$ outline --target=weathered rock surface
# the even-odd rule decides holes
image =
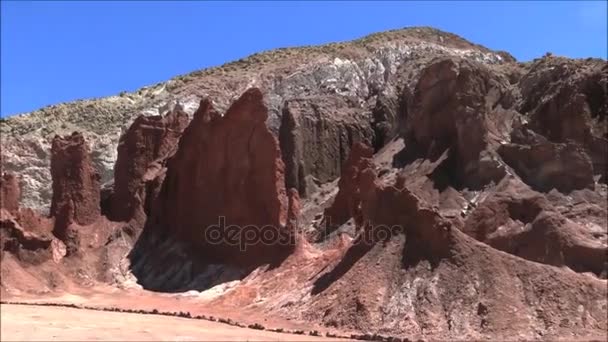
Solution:
[[[66,255],[66,250],[65,245],[52,234],[54,223],[54,219],[39,216],[37,212],[29,208],[16,208],[12,211],[6,208],[0,208],[0,258],[12,268],[10,273],[6,272],[3,265],[2,274],[4,278],[2,281],[2,288],[10,287],[10,283],[15,283],[18,287],[34,285],[35,284],[27,284],[22,278],[12,276],[13,272],[18,274],[19,270],[14,268],[21,268],[23,264],[26,268],[37,267],[45,262],[50,261],[57,263]],[[14,256],[19,264],[12,265],[11,259]]]
[[[195,289],[203,290],[224,282],[242,278],[255,266],[282,261],[293,249],[300,213],[300,200],[296,189],[285,190],[284,169],[277,140],[265,126],[267,111],[260,90],[253,88],[244,93],[223,116],[214,109],[211,100],[203,99],[190,124],[184,131],[178,147],[169,160],[158,160],[152,164],[160,167],[146,176],[150,191],[151,212],[143,232],[129,254],[131,269],[140,284],[148,289],[173,292]],[[269,241],[261,241],[264,227],[270,234]]]
[[[14,174],[6,173],[0,176],[0,208],[6,209],[10,212],[14,212],[18,211],[21,192],[18,178]]]
[[[540,193],[533,191],[524,184],[513,179],[505,179],[488,197],[477,206],[468,217],[463,231],[495,248],[533,261],[560,266],[567,266],[578,272],[592,272],[605,278],[608,274],[608,265],[606,258],[608,251],[608,233],[603,229],[598,229],[593,225],[580,224],[565,217],[555,209],[548,199]],[[586,203],[587,208],[592,209],[593,205]]]
[[[566,270],[531,262],[500,252],[462,233],[463,221],[458,218],[445,218],[439,211],[406,187],[377,178],[376,173],[371,167],[362,171],[360,181],[362,229],[350,246],[337,260],[324,263],[314,258],[298,262],[299,267],[281,271],[281,283],[289,282],[292,293],[305,298],[280,311],[282,315],[290,315],[313,321],[322,321],[325,326],[355,329],[373,335],[408,337],[411,341],[419,338],[438,339],[498,339],[516,336],[521,339],[556,338],[573,333],[578,336],[595,336],[606,327],[605,281]],[[271,308],[281,295],[272,291],[274,274],[254,278],[260,285],[259,289]],[[291,280],[304,271],[313,274],[313,286],[310,297],[306,297],[308,287]],[[238,288],[224,295],[228,298],[224,302],[237,299]],[[509,311],[522,314],[508,315]]]
[[[54,234],[67,244],[69,254],[78,250],[79,241],[78,230],[73,224],[84,226],[92,224],[101,216],[99,175],[92,164],[89,150],[83,135],[75,132],[71,135],[63,137],[57,135],[53,140],[52,148],[51,171],[53,182],[53,195],[51,205],[51,214],[55,219]]]
[[[65,249],[61,250],[62,244],[54,238],[51,232],[51,226],[41,218],[34,220],[30,217],[31,212],[16,216],[4,209],[0,209],[0,258],[4,258],[4,253],[10,253],[16,256],[17,259],[29,265],[38,265],[48,260],[58,260],[65,255]],[[31,225],[36,222],[38,225]]]
[[[517,113],[508,110],[515,102],[509,90],[509,81],[484,65],[466,60],[444,58],[433,61],[422,73],[414,91],[413,98],[408,106],[405,127],[406,146],[412,155],[410,158],[423,157],[434,161],[449,148],[450,152],[447,162],[449,165],[452,185],[480,187],[492,181],[497,181],[505,175],[504,171],[496,170],[501,166],[493,165],[491,154],[484,155],[483,151],[490,150],[501,140],[506,139],[513,119]]]
[[[352,145],[357,142],[371,144],[373,137],[370,114],[357,104],[337,97],[326,97],[290,100],[285,105],[279,134],[283,159],[286,166],[286,187],[298,189],[301,196],[305,197],[315,191],[314,186],[339,178],[342,163],[346,160]]]
[[[559,57],[551,57],[535,60],[532,64],[528,73],[521,78],[520,86],[523,99],[520,110],[523,113],[529,113],[530,119],[529,125],[531,129],[543,135],[551,141],[564,143],[568,140],[573,140],[584,146],[592,160],[595,174],[601,175],[602,182],[606,183],[608,168],[607,157],[608,151],[608,66],[604,60],[597,59],[575,60]]]
[[[118,156],[114,172],[114,185],[111,202],[111,218],[118,221],[129,221],[137,214],[142,212],[146,203],[147,192],[151,191],[145,187],[145,177],[153,162],[164,159],[175,150],[181,134],[189,122],[188,116],[181,107],[178,106],[164,116],[139,116],[121,138],[118,147]],[[137,218],[142,222],[145,218]]]
[[[332,204],[324,212],[324,218],[325,230],[322,235],[326,235],[339,226],[347,222],[353,215],[360,200],[358,191],[359,189],[359,174],[362,169],[369,167],[371,163],[370,159],[373,155],[373,149],[362,143],[355,143],[351,149],[342,171],[338,185],[339,190]]]
[[[575,143],[560,144],[547,141],[531,145],[504,144],[497,150],[504,161],[515,170],[520,177],[528,184],[540,191],[549,191],[554,188],[563,193],[567,193],[573,190],[586,188],[593,189],[595,185],[593,174],[593,164],[582,146]]]
[[[168,164],[162,192],[161,223],[175,236],[194,245],[206,257],[217,262],[251,265],[258,265],[279,260],[294,246],[290,243],[294,233],[286,229],[288,214],[288,202],[284,178],[284,168],[277,140],[266,127],[267,109],[263,102],[263,96],[260,90],[253,88],[245,92],[228,110],[224,116],[219,116],[209,100],[203,100],[191,123],[184,132],[177,151]],[[275,235],[275,239],[266,243],[259,240],[265,226]],[[252,241],[246,241],[245,231],[252,233]],[[212,239],[215,233],[220,234],[219,239]]]

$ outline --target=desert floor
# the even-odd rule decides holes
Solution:
[[[2,341],[44,340],[48,341],[87,340],[163,340],[184,341],[207,340],[226,341],[230,340],[249,341],[313,341],[330,340],[326,338],[309,336],[278,333],[236,327],[210,321],[155,315],[100,311],[62,307],[27,305],[21,305],[1,304],[0,309],[0,336]]]

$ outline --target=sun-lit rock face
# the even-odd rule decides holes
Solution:
[[[51,169],[53,193],[51,205],[51,216],[55,218],[54,234],[66,243],[69,249],[75,251],[78,247],[79,241],[77,230],[71,227],[75,224],[79,226],[86,226],[92,224],[101,216],[100,199],[100,177],[92,163],[88,146],[82,134],[76,132],[67,136],[56,136],[53,140],[51,155]]]
[[[114,171],[114,181],[113,192],[111,196],[111,207],[109,216],[114,220],[121,221],[128,221],[139,215],[144,214],[148,189],[145,183],[153,178],[153,173],[161,168],[150,167],[153,162],[162,160],[174,153],[181,134],[189,122],[189,118],[182,108],[177,107],[163,116],[139,116],[122,136],[118,146],[118,157]],[[138,220],[146,220],[140,216]]]
[[[247,264],[261,264],[280,260],[292,247],[293,231],[288,231],[288,196],[285,188],[284,169],[277,140],[265,125],[267,109],[263,102],[263,95],[259,89],[253,88],[248,90],[221,117],[213,108],[209,100],[203,100],[191,123],[184,132],[177,151],[168,164],[162,192],[162,214],[161,221],[173,235],[192,243],[208,258],[226,263]],[[230,226],[235,227],[239,243],[247,237],[239,235],[248,230],[259,239],[263,228],[269,227],[270,233],[282,235],[269,242],[254,241],[242,252],[239,245],[232,245],[225,234]],[[223,234],[221,242],[213,239],[213,229]]]

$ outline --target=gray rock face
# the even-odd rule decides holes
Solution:
[[[500,64],[513,61],[512,57],[468,42],[457,36],[429,28],[411,28],[376,34],[351,42],[312,47],[276,50],[253,55],[247,58],[218,67],[195,72],[129,93],[104,98],[83,100],[51,106],[3,120],[0,127],[4,170],[21,175],[23,187],[22,205],[47,211],[51,196],[49,164],[50,156],[50,141],[55,134],[63,135],[76,131],[82,132],[89,143],[94,165],[99,170],[102,184],[112,181],[119,138],[137,116],[163,114],[179,102],[188,114],[192,115],[202,97],[210,96],[220,112],[226,111],[228,105],[247,89],[254,86],[263,90],[269,110],[268,127],[278,136],[285,104],[292,99],[304,107],[304,102],[322,98],[335,102],[346,102],[348,110],[341,114],[347,122],[354,119],[345,117],[351,114],[361,116],[356,121],[367,126],[359,129],[366,138],[371,139],[373,117],[395,116],[395,113],[384,115],[384,109],[373,110],[382,102],[378,98],[395,92],[402,77],[416,78],[430,56],[456,56],[488,64]],[[331,115],[331,113],[306,110],[301,112],[308,124],[319,120],[314,115]],[[312,171],[307,172],[325,179],[339,175],[339,161],[330,175],[319,175]],[[343,128],[329,124],[331,130],[347,134]],[[323,150],[324,146],[316,145],[313,149]],[[382,127],[383,131],[390,131],[391,127]],[[336,121],[330,117],[322,120]]]
[[[374,133],[370,124],[371,120],[371,113],[366,111],[352,103],[345,102],[342,98],[328,96],[303,99],[296,99],[287,101],[284,110],[279,138],[284,162],[286,166],[286,184],[288,188],[298,189],[299,194],[305,197],[314,189],[314,185],[329,182],[339,177],[342,164],[346,159],[353,144],[357,142],[371,143]]]

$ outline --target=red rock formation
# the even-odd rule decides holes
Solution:
[[[184,132],[180,140],[178,150],[168,164],[168,168],[162,191],[162,223],[176,236],[195,245],[197,250],[209,258],[220,262],[251,265],[277,261],[294,247],[288,243],[252,241],[245,251],[240,250],[239,244],[246,243],[245,238],[239,235],[246,229],[254,235],[259,234],[261,227],[270,226],[274,230],[275,238],[291,239],[292,233],[285,229],[288,216],[288,202],[284,182],[284,169],[277,140],[264,124],[268,114],[260,90],[253,88],[247,91],[231,106],[223,117],[219,116],[209,100],[203,100],[191,123]],[[212,239],[213,231],[222,233],[220,239]],[[225,232],[232,229],[236,236],[226,236]]]
[[[477,205],[475,209],[469,214],[466,221],[466,225],[463,230],[471,236],[481,241],[487,242],[496,232],[501,226],[503,230],[515,223],[520,229],[525,225],[531,223],[543,210],[548,210],[551,206],[545,197],[541,194],[531,190],[521,182],[510,179],[506,179],[497,186],[496,192]]]
[[[28,208],[20,208],[18,213],[13,214],[13,215],[19,224],[24,227],[31,231],[41,233],[52,233],[54,225],[54,219],[48,217],[42,216],[37,212],[32,209]]]
[[[144,177],[151,163],[158,159],[163,159],[174,151],[182,132],[187,125],[189,120],[187,114],[178,106],[164,116],[139,116],[121,138],[118,147],[118,157],[116,163],[114,177],[114,190],[112,196],[110,218],[119,221],[130,221],[142,208],[146,202],[147,191],[144,185]]]
[[[57,253],[56,248],[57,244],[52,245],[53,238],[52,234],[53,224],[53,220],[45,217],[42,217],[32,209],[19,207],[20,189],[18,178],[11,174],[5,173],[0,179],[0,258],[3,257],[4,252],[8,252],[16,256],[19,260],[31,265],[37,265],[49,259]]]
[[[0,177],[0,208],[6,209],[10,212],[14,213],[18,211],[19,207],[19,202],[21,193],[18,179],[14,174],[6,173]]]
[[[591,272],[604,277],[608,274],[606,235],[588,228],[584,225],[578,224],[566,218],[555,209],[543,194],[533,191],[521,182],[513,179],[506,179],[498,185],[496,190],[477,206],[468,216],[462,230],[469,235],[497,249],[537,262],[560,266],[567,266],[578,272]],[[594,210],[594,205],[586,203],[587,211]]]
[[[339,190],[331,206],[326,209],[324,213],[325,231],[326,235],[336,228],[345,223],[351,218],[357,205],[358,177],[360,171],[370,165],[369,158],[373,157],[373,149],[362,143],[355,143],[352,147],[348,158],[342,167],[342,171],[340,179],[338,183]]]
[[[405,234],[406,244],[405,251],[408,255],[406,262],[418,262],[421,258],[435,262],[447,254],[450,248],[448,240],[450,229],[461,227],[462,223],[458,218],[450,220],[443,217],[436,208],[432,207],[406,187],[400,187],[396,184],[392,185],[383,184],[377,180],[376,172],[371,168],[360,170],[359,181],[359,189],[361,201],[361,214],[364,233],[370,242],[380,242],[384,239],[388,239],[393,234]]]
[[[339,262],[334,264],[314,282],[311,302],[302,315],[320,320],[327,326],[347,327],[369,332],[394,331],[409,338],[450,339],[458,338],[477,339],[487,335],[500,336],[510,331],[532,336],[538,331],[529,327],[537,321],[535,316],[508,315],[507,312],[541,310],[552,323],[542,322],[543,334],[554,333],[559,321],[572,316],[580,304],[569,302],[575,298],[591,303],[606,294],[605,289],[592,293],[582,287],[598,290],[605,287],[605,283],[591,277],[525,260],[500,252],[465,235],[461,230],[463,223],[459,218],[449,219],[408,188],[378,179],[374,170],[370,168],[361,171],[359,182],[363,228]],[[530,305],[529,297],[532,292],[536,296],[550,293],[559,297],[564,309],[550,300]],[[605,308],[593,312],[594,319],[604,320]],[[507,279],[518,279],[523,286],[515,286]],[[573,282],[581,285],[577,288],[566,284]],[[550,234],[544,240],[551,241]]]
[[[74,223],[81,226],[92,224],[100,217],[100,178],[91,161],[89,149],[82,134],[74,132],[73,134],[65,137],[55,136],[52,143],[51,160],[51,174],[53,181],[53,194],[51,206],[51,214],[55,219],[54,234],[65,242],[70,254],[78,248],[78,234],[76,229],[70,226]]]
[[[52,245],[53,237],[50,231],[45,231],[36,226],[37,230],[33,230],[23,226],[20,220],[4,209],[0,209],[0,257],[4,257],[3,252],[9,252],[14,255],[20,260],[32,265],[37,265],[51,258],[52,256]]]

